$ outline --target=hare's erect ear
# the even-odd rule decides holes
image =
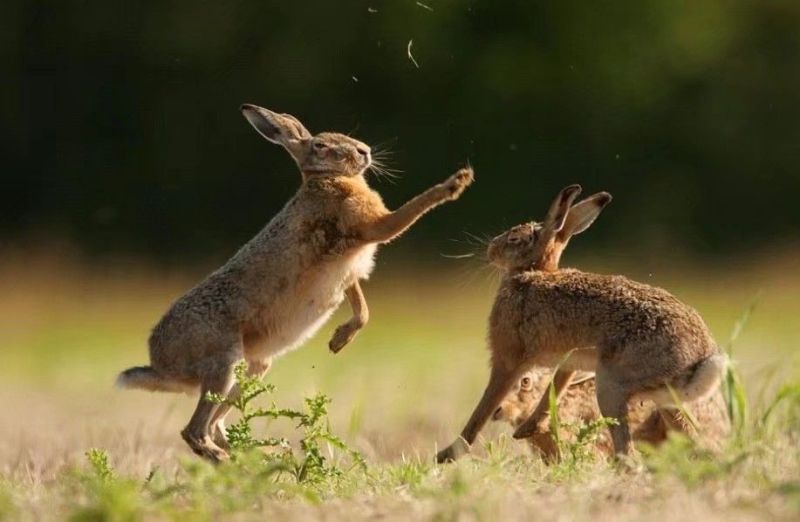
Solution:
[[[552,203],[545,218],[544,226],[555,232],[559,232],[563,227],[572,203],[582,190],[579,184],[573,184],[562,189]]]
[[[286,114],[279,114],[255,105],[247,104],[242,104],[241,109],[242,113],[251,125],[264,137],[271,142],[284,146],[291,151],[290,146],[300,141],[311,137],[310,133],[297,119],[290,115]]]
[[[606,192],[600,192],[589,197],[572,206],[569,210],[566,221],[559,235],[560,239],[567,239],[571,236],[581,233],[591,225],[606,205],[611,202],[612,196]]]

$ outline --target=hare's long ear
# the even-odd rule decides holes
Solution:
[[[301,142],[310,138],[312,134],[294,117],[287,114],[279,114],[252,104],[243,104],[240,109],[248,121],[266,140],[284,146],[297,161],[299,152],[298,146]]]
[[[562,189],[551,204],[544,221],[544,227],[549,229],[555,232],[559,232],[563,227],[567,218],[571,205],[581,191],[581,187],[577,184],[573,184]]]
[[[600,192],[584,199],[570,208],[565,223],[558,236],[560,240],[565,240],[572,236],[580,233],[587,229],[595,220],[603,209],[611,202],[612,196],[606,192]]]

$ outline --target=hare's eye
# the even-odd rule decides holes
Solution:
[[[523,377],[520,383],[521,389],[525,390],[529,390],[531,386],[531,378],[529,377]]]
[[[315,142],[313,146],[316,150],[322,150],[328,148],[327,145],[324,144],[320,142]]]
[[[508,239],[508,243],[513,244],[515,244],[519,242],[520,240],[521,239],[517,236],[509,236]]]

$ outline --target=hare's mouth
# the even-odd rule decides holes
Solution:
[[[370,151],[366,149],[358,148],[357,151],[359,160],[362,165],[364,169],[369,168],[372,164],[372,159]]]
[[[495,421],[499,421],[503,420],[504,416],[503,408],[502,407],[498,407],[494,412],[491,418]]]

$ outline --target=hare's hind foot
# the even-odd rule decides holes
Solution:
[[[195,454],[215,464],[229,460],[229,456],[227,452],[214,443],[208,435],[198,436],[191,433],[188,427],[181,432],[182,437]]]
[[[608,427],[610,432],[616,458],[632,456],[634,452],[631,434],[628,423],[628,400],[631,394],[626,392],[622,386],[611,377],[605,368],[599,367],[596,376],[596,395],[599,409],[603,417],[616,419],[617,423]]]
[[[231,450],[231,447],[227,439],[227,434],[223,419],[219,419],[214,425],[212,436],[212,439],[215,444],[227,452]]]

